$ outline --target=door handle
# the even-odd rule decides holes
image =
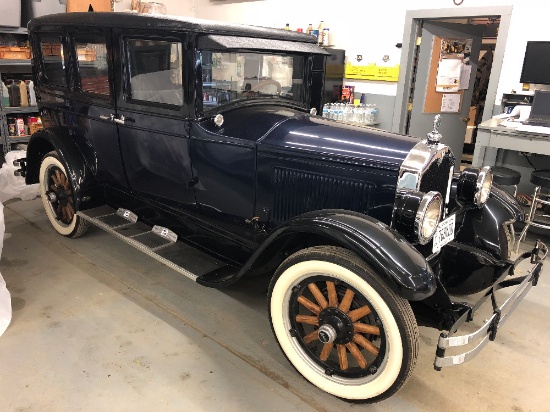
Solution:
[[[463,117],[462,120],[466,123],[470,121],[470,117]]]
[[[114,115],[113,117],[113,121],[116,123],[121,124],[125,124],[125,118],[122,114],[119,118],[114,118]]]
[[[108,120],[113,121],[114,119],[114,115],[112,114],[108,115],[99,115],[100,119],[104,120]]]

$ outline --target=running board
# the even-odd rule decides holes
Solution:
[[[108,206],[103,206],[95,208],[77,212],[78,216],[124,241],[138,250],[152,257],[165,265],[191,279],[207,285],[211,282],[205,281],[201,282],[201,278],[206,279],[233,272],[235,268],[187,244],[177,240],[177,235],[169,229],[156,225],[152,227],[142,222],[138,221],[138,217],[132,212],[121,208],[116,210]]]

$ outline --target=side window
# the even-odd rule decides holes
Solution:
[[[178,42],[151,40],[128,39],[126,42],[128,63],[128,72],[129,83],[128,94],[131,99],[170,105],[182,106],[183,102],[182,65],[182,44]]]
[[[80,83],[80,90],[85,93],[100,94],[98,95],[110,96],[110,92],[108,70],[108,60],[105,36],[85,36],[77,35],[73,37],[78,65],[78,79]]]
[[[42,59],[43,73],[43,81],[47,84],[57,86],[66,87],[65,67],[63,49],[62,39],[60,35],[48,34],[43,34],[39,36]]]

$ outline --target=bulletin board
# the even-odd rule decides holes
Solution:
[[[443,54],[447,54],[451,57],[455,57],[460,55],[460,53],[454,53],[455,50],[448,50],[449,39],[443,39],[437,36],[434,36],[430,66],[423,113],[442,113],[442,103],[449,101],[459,101],[458,113],[460,109],[463,103],[463,91],[462,89],[455,92],[446,91],[446,92],[437,91],[437,79],[439,63]],[[464,40],[464,42],[469,42],[469,47],[471,47],[471,40]],[[450,112],[457,113],[457,111],[451,110]],[[443,112],[447,112],[447,110],[443,110]],[[456,56],[450,56],[452,54]]]

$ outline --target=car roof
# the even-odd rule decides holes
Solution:
[[[179,31],[189,31],[208,34],[222,34],[291,41],[307,43],[317,43],[317,38],[313,35],[280,29],[214,21],[178,16],[145,14],[121,12],[77,12],[73,13],[66,13],[46,15],[32,19],[28,25],[29,30],[45,26],[78,26],[120,28],[128,28]]]

